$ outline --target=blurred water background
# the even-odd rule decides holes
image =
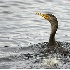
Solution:
[[[51,30],[50,27],[50,23],[41,17],[35,14],[36,12],[47,13],[45,12],[51,13],[56,16],[59,22],[59,27],[56,34],[56,40],[59,41],[64,42],[62,41],[66,42],[70,42],[70,0],[0,0],[0,61],[3,63],[0,63],[0,68],[18,68],[16,67],[22,68],[23,64],[22,63],[21,65],[22,61],[20,61],[20,65],[19,62],[16,62],[16,59],[15,62],[10,62],[12,63],[7,62],[8,59],[5,60],[5,59],[2,61],[3,58],[6,57],[10,56],[11,54],[13,55],[17,53],[12,51],[17,51],[18,48],[22,47],[26,47],[32,44],[34,44],[44,42],[48,42],[50,31]],[[9,46],[9,48],[4,48],[4,46]],[[20,54],[18,51],[18,55],[20,55],[21,51],[23,53],[21,50]],[[19,65],[16,65],[18,63]]]

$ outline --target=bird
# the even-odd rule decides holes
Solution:
[[[59,45],[57,41],[55,39],[55,35],[58,28],[58,21],[56,17],[52,14],[48,13],[47,14],[43,14],[39,12],[36,12],[36,14],[41,16],[50,22],[51,26],[51,31],[48,44],[47,46],[49,46],[44,50],[46,51],[50,51],[57,50],[58,48],[59,52],[65,53],[63,52],[68,53],[68,50],[64,49],[66,48],[60,47],[59,46]]]

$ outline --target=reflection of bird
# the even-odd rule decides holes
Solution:
[[[50,38],[49,38],[48,47],[49,49],[56,49],[58,47],[58,43],[55,41],[55,35],[58,28],[58,21],[57,21],[57,18],[53,15],[52,14],[42,14],[38,12],[36,14],[39,15],[45,18],[45,19],[48,20],[50,23],[51,24],[51,34],[50,34]],[[59,50],[61,50],[63,52],[66,51],[65,48],[62,47]],[[62,50],[61,49],[62,49]],[[49,50],[50,51],[50,50]]]

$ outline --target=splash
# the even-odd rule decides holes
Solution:
[[[48,58],[43,59],[42,64],[47,66],[50,67],[58,65],[60,61],[57,57],[53,57],[49,56]]]

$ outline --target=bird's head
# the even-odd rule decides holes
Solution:
[[[36,14],[41,16],[47,20],[51,23],[54,22],[58,22],[56,17],[54,15],[50,14],[44,14],[37,12],[36,13]]]

